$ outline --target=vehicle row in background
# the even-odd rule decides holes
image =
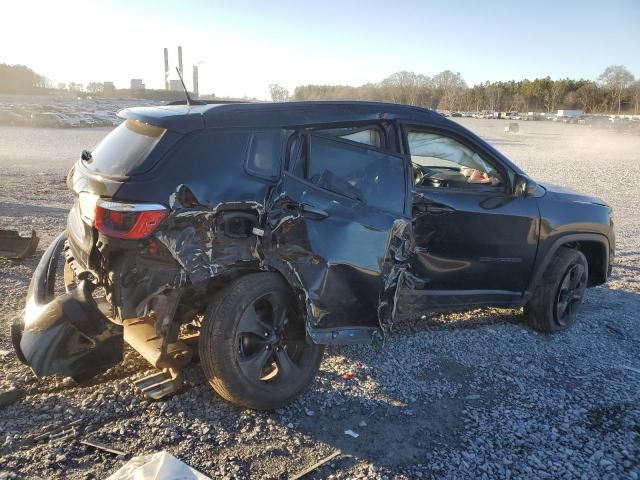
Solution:
[[[53,98],[48,101],[44,101],[40,98],[31,102],[17,101],[9,99],[0,99],[0,125],[28,126],[52,128],[72,128],[107,127],[119,125],[122,121],[117,115],[117,111],[130,106],[150,106],[153,102],[145,100],[133,100],[89,99],[61,99]]]
[[[462,118],[495,119],[525,121],[548,121],[573,124],[586,125],[595,128],[610,129],[617,132],[626,133],[633,133],[640,134],[640,115],[620,115],[598,114],[585,114],[580,110],[558,110],[557,113],[527,112],[519,112],[515,111],[507,112],[486,111],[478,112],[463,112],[437,111],[445,117]]]

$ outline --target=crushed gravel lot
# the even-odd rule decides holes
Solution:
[[[640,478],[640,137],[593,130],[585,126],[539,122],[520,122],[520,134],[505,134],[503,120],[460,119],[462,123],[492,143],[536,179],[563,185],[604,198],[616,211],[617,249],[613,276],[607,285],[588,290],[579,321],[569,330],[549,337],[525,327],[520,310],[485,309],[447,315],[437,314],[399,324],[382,349],[366,346],[329,348],[316,381],[305,394],[288,407],[271,413],[236,409],[214,395],[196,363],[186,369],[187,389],[166,401],[153,402],[144,398],[131,382],[153,372],[136,352],[127,349],[125,361],[82,387],[65,378],[38,379],[13,356],[8,333],[9,322],[22,308],[30,277],[45,248],[63,228],[72,199],[63,179],[82,148],[92,147],[108,129],[51,130],[0,126],[0,227],[39,232],[41,239],[36,255],[24,261],[0,260],[0,390],[18,386],[26,392],[24,398],[0,409],[0,478],[104,478],[121,466],[126,460],[79,443],[88,436],[133,455],[165,450],[212,478],[287,478],[339,449],[343,453],[311,474],[309,478],[620,478]],[[36,439],[45,427],[70,425],[70,434],[60,439]],[[357,439],[344,433],[346,429],[358,433]]]

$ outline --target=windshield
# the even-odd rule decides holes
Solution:
[[[135,120],[129,119],[109,133],[99,144],[92,153],[92,160],[84,165],[99,173],[118,176],[135,174],[140,167],[165,134],[166,129],[151,125]]]

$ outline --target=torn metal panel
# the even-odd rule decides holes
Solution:
[[[170,199],[172,211],[165,221],[165,227],[155,236],[168,250],[178,263],[186,275],[183,285],[191,285],[214,277],[235,267],[258,267],[262,259],[259,236],[252,230],[259,225],[264,211],[263,206],[256,202],[238,202],[222,203],[212,208],[202,205],[187,186],[180,185]]]
[[[159,321],[157,300],[165,303],[171,290],[182,290],[238,269],[265,270],[279,270],[305,305],[307,331],[316,343],[368,343],[391,325],[394,311],[395,294],[413,248],[411,221],[370,208],[360,202],[331,194],[322,189],[308,189],[293,177],[287,175],[279,192],[274,194],[267,208],[256,202],[240,202],[222,203],[212,208],[202,205],[186,185],[180,185],[170,199],[171,211],[162,228],[154,237],[166,248],[179,267],[179,275],[154,283],[156,290],[145,287],[148,296],[138,299],[134,315],[141,316],[150,311],[155,312],[157,333],[169,343],[174,336],[170,329],[178,324],[174,321]],[[135,290],[139,282],[130,282]],[[177,299],[170,304],[176,306]]]
[[[413,248],[412,228],[410,220],[371,208],[361,202],[314,187],[286,173],[278,191],[274,194],[268,207],[264,262],[283,273],[291,285],[304,292],[307,314],[307,329],[312,339],[318,343],[361,343],[373,339],[382,326],[386,329],[392,322],[395,291]]]
[[[382,289],[378,306],[378,317],[381,326],[384,332],[388,333],[394,321],[398,297],[397,293],[403,284],[403,279],[410,266],[409,261],[415,250],[415,240],[413,234],[413,227],[410,221],[403,219],[399,219],[394,222],[389,238],[389,244],[383,267],[384,288]]]
[[[131,252],[120,256],[113,262],[108,275],[109,288],[113,293],[114,304],[120,320],[146,316],[149,312],[152,299],[168,290],[177,288],[186,283],[186,274],[173,259],[157,258],[139,255],[135,252]]]

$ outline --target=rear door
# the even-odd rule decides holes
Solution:
[[[357,343],[370,341],[380,328],[379,317],[390,318],[393,296],[402,259],[396,252],[407,244],[411,226],[410,214],[410,169],[405,157],[356,142],[305,133],[292,142],[289,165],[271,199],[268,216],[271,233],[271,252],[286,268],[307,297],[307,328],[315,343]]]

